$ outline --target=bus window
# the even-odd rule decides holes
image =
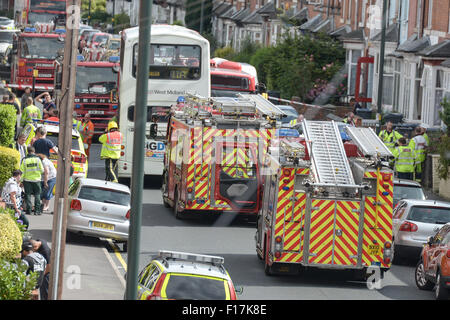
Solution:
[[[201,76],[201,50],[200,46],[194,45],[177,45],[151,44],[149,74],[149,79],[192,80],[198,80]],[[135,44],[133,50],[133,77],[136,78],[137,71],[138,49],[138,44]]]

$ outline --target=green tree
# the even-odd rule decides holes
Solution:
[[[185,23],[188,28],[200,32],[201,18],[201,6],[203,1],[203,27],[202,34],[210,32],[212,27],[211,22],[213,2],[212,0],[187,0],[186,3],[186,8]]]
[[[81,8],[83,12],[88,12],[89,10],[89,2],[91,5],[91,13],[93,12],[97,12],[106,11],[106,0],[82,0],[81,7]]]

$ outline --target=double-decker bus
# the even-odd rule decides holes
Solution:
[[[14,6],[14,10],[16,14],[15,20],[17,25],[23,26],[32,25],[39,23],[53,23],[56,27],[61,26],[65,26],[66,16],[66,6],[67,0],[15,0]]]
[[[97,136],[104,133],[108,123],[118,112],[118,99],[119,63],[112,56],[110,61],[98,61],[94,62],[78,61],[76,72],[76,88],[74,109],[81,119],[85,114],[89,113],[94,126],[94,135]]]
[[[11,69],[11,82],[10,86],[16,88],[20,91],[33,86],[33,72],[37,69],[37,74],[34,80],[34,84],[37,91],[44,91],[53,90],[55,74],[55,60],[59,57],[63,55],[65,33],[36,33],[36,30],[32,28],[25,28],[25,31],[19,34],[14,40],[13,45]]]
[[[180,26],[168,25],[152,25],[151,32],[151,42],[147,105],[148,106],[146,152],[144,171],[144,175],[162,175],[164,166],[165,142],[170,107],[176,103],[178,97],[189,93],[196,94],[206,97],[210,97],[210,55],[209,42],[197,32]],[[121,43],[120,102],[119,126],[124,138],[121,157],[119,161],[119,177],[123,179],[130,178],[132,169],[132,154],[134,123],[134,114],[136,90],[136,81],[138,61],[138,47],[139,27],[123,30]]]

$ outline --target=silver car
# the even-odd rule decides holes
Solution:
[[[79,178],[72,183],[69,189],[69,198],[70,208],[68,216],[67,230],[71,232],[83,235],[95,237],[110,238],[118,242],[124,242],[124,250],[126,252],[129,228],[130,202],[130,190],[128,186],[107,181],[87,178]]]
[[[440,201],[428,200],[401,200],[393,211],[393,224],[394,262],[398,262],[402,258],[420,258],[420,253],[423,247],[427,242],[428,237],[434,236],[439,229],[445,224],[450,222],[450,203]]]
[[[408,199],[419,200],[427,200],[423,190],[421,184],[415,181],[403,179],[394,179],[393,202],[394,208],[400,200]]]

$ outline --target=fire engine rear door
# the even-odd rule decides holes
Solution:
[[[256,147],[254,143],[241,143],[228,141],[230,142],[218,142],[217,145],[215,179],[215,198],[226,201],[233,209],[238,211],[243,210],[250,210],[257,209],[258,203],[258,194],[259,184],[257,162],[256,151]]]
[[[309,255],[308,264],[357,266],[358,258],[359,221],[360,213],[360,201],[326,199],[311,199],[311,212],[309,238]]]

